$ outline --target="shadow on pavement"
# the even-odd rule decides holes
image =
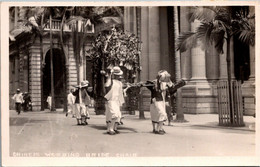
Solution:
[[[30,120],[30,123],[36,123],[45,122],[49,120]]]
[[[133,128],[126,127],[120,126],[117,128],[120,130],[126,130],[134,132],[134,133],[138,133],[138,131],[137,131]]]
[[[255,130],[254,129],[250,129],[247,124],[245,127],[232,127],[220,126],[216,123],[215,122],[211,124],[199,125],[193,125],[189,126],[193,129],[206,130],[210,129],[209,128],[217,130],[233,130],[231,131],[226,131],[224,132],[231,133],[240,133],[241,135],[241,131],[246,132],[244,133],[251,132],[255,132]]]
[[[106,126],[102,125],[88,125],[89,127],[99,130],[103,130],[103,131],[107,129]]]
[[[105,125],[88,125],[89,127],[99,130],[106,131],[107,129]],[[118,129],[120,132],[121,133],[129,133],[127,132],[122,132],[119,130],[127,130],[132,132],[137,133],[137,131],[135,129],[127,127],[122,127],[122,125],[118,127]]]
[[[37,123],[44,122],[47,120],[38,120],[40,119],[36,120],[34,119],[33,121],[32,119],[29,121],[30,118],[28,117],[19,117],[19,119],[17,118],[9,118],[9,125],[12,126],[22,126],[26,123]]]

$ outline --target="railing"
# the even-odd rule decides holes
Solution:
[[[217,86],[218,94],[218,100],[219,120],[219,125],[224,126],[244,126],[243,117],[243,105],[241,87],[241,83],[238,81],[232,81],[231,84],[231,100],[230,102],[228,87],[228,82],[226,81],[219,81]],[[230,105],[232,102],[232,113],[230,110]]]
[[[61,28],[61,22],[62,21],[53,19],[52,22],[52,31],[59,31]],[[85,32],[88,33],[94,33],[94,26],[92,23],[90,26],[86,28]],[[71,32],[72,31],[72,27],[67,25],[68,24],[64,24],[63,31],[67,32]],[[50,23],[48,23],[44,29],[45,30],[50,30]],[[80,29],[79,31],[81,31]]]
[[[52,22],[52,26],[51,27],[53,31],[59,31],[61,28],[61,22],[62,21],[53,19]],[[64,24],[63,31],[71,31],[71,27],[66,24]],[[50,30],[50,22],[49,25],[48,23],[44,29],[45,30]]]

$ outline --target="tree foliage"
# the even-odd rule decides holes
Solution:
[[[9,10],[9,14],[14,16],[15,8],[19,9],[19,18],[17,27],[9,34],[15,36],[18,34],[25,33],[23,32],[34,33],[39,33],[34,31],[34,30],[38,30],[41,34],[43,30],[49,23],[49,16],[52,15],[52,18],[60,20],[64,19],[66,24],[67,23],[74,20],[79,18],[75,17],[76,16],[81,17],[81,19],[90,19],[92,23],[96,24],[100,24],[105,22],[102,18],[107,17],[112,17],[110,16],[116,17],[123,18],[123,7],[87,7],[81,6],[83,7],[75,6],[61,7],[57,7],[49,6],[51,7],[36,6],[26,7],[28,6],[24,6],[22,7],[10,7]],[[43,25],[41,25],[41,20],[43,23]]]
[[[233,123],[233,117],[232,113],[237,112],[233,106],[236,105],[232,99],[234,94],[231,90],[232,90],[231,81],[231,75],[232,71],[231,64],[231,58],[230,49],[231,39],[234,35],[238,36],[240,40],[248,44],[254,45],[255,37],[255,27],[254,16],[250,16],[249,13],[248,7],[228,7],[219,6],[215,7],[191,7],[190,20],[191,21],[199,20],[200,24],[195,31],[182,33],[177,39],[177,45],[176,50],[180,50],[182,52],[197,46],[197,42],[200,41],[202,50],[209,47],[209,46],[214,45],[218,53],[221,54],[223,53],[224,42],[226,41],[227,46],[226,49],[227,74],[228,86],[228,94],[229,108],[231,124]]]
[[[111,31],[107,32],[102,32],[97,36],[95,40],[92,44],[93,48],[92,49],[88,51],[88,55],[90,56],[92,60],[101,59],[103,58],[106,65],[106,68],[111,69],[115,66],[119,66],[124,67],[128,70],[133,71],[135,71],[139,69],[139,57],[141,53],[140,46],[140,41],[134,34],[130,33],[126,33],[121,30],[117,30],[116,28],[112,28]]]
[[[216,50],[220,53],[223,53],[224,40],[238,33],[240,40],[249,44],[254,45],[255,37],[255,28],[254,15],[250,16],[248,12],[245,12],[245,8],[239,8],[218,6],[216,7],[192,7],[189,16],[190,21],[200,20],[201,25],[193,32],[185,32],[181,34],[177,39],[177,45],[176,49],[182,52],[186,51],[186,50],[197,46],[197,40],[202,41],[203,45],[203,48],[207,48],[208,45],[214,42]]]
[[[103,31],[99,33],[92,44],[92,48],[86,52],[88,57],[92,60],[93,64],[93,82],[95,85],[94,90],[96,97],[100,97],[104,95],[104,79],[106,72],[110,72],[111,69],[115,66],[119,66],[123,69],[126,81],[131,83],[135,79],[137,71],[140,70],[140,66],[139,61],[141,52],[141,48],[140,46],[141,42],[135,35],[131,33],[127,33],[118,28],[115,27],[108,31]]]

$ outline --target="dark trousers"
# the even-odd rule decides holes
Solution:
[[[17,111],[19,115],[21,111],[21,103],[15,103],[16,107],[16,111]]]
[[[173,120],[172,111],[172,107],[170,106],[166,106],[166,110],[168,122],[169,123]]]

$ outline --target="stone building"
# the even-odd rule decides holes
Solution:
[[[50,48],[50,27],[46,26],[44,30],[45,34],[42,39],[42,48],[41,50],[40,38],[28,32],[16,32],[10,37],[9,44],[9,86],[10,108],[14,107],[11,97],[15,93],[17,88],[20,88],[24,92],[29,92],[31,96],[33,105],[33,110],[37,111],[42,110],[47,107],[46,99],[51,92],[51,87]],[[60,20],[53,20],[52,23],[53,41],[52,39],[53,49],[52,48],[53,56],[54,89],[55,99],[55,108],[63,108],[66,101],[67,94],[72,87],[78,84],[77,79],[78,81],[77,74],[76,63],[73,52],[72,40],[68,39],[65,43],[65,50],[67,53],[67,57],[63,54],[59,40]],[[91,82],[91,72],[87,73],[86,71],[91,71],[91,65],[85,56],[83,56],[83,65],[80,67],[82,72],[79,76],[81,81],[86,79]],[[21,16],[19,11],[20,7],[16,7],[12,15],[10,15],[10,33],[16,27]],[[90,32],[87,36],[88,40],[85,42],[84,47],[86,50],[90,47],[94,34]],[[72,31],[66,24],[63,32],[68,34]],[[43,52],[43,57],[41,57],[41,52]]]
[[[162,69],[168,70],[174,77],[175,73],[174,23],[173,14],[173,7],[124,7],[124,29],[134,33],[141,39],[142,43],[141,63],[142,69],[140,76],[141,81],[151,80],[155,78],[158,71]],[[187,85],[182,88],[182,100],[185,113],[218,113],[217,93],[216,86],[218,81],[227,79],[226,62],[226,54],[218,55],[214,48],[209,48],[205,51],[199,47],[187,51],[181,54],[181,77],[187,81]],[[40,41],[38,37],[33,38],[30,34],[22,33],[15,37],[15,41],[10,40],[10,63],[9,68],[10,84],[10,98],[18,87],[25,91],[30,92],[33,100],[33,110],[43,110],[47,95],[50,91],[49,80],[50,70],[49,65],[50,61],[49,54],[49,35],[44,36],[43,41],[43,57],[41,57]],[[231,46],[232,64],[232,80],[243,80],[242,90],[244,109],[245,114],[250,115],[255,114],[255,48],[244,45],[235,38],[233,38]],[[58,36],[54,32],[53,43],[54,47],[53,51],[54,59],[54,78],[57,107],[61,107],[64,102],[64,95],[67,94],[71,86],[77,84],[76,65],[74,57],[72,44],[69,39],[66,45],[68,57],[65,57],[61,51],[61,47],[59,43]],[[179,13],[179,28],[181,32],[195,29],[199,23],[190,23],[186,17],[189,7],[178,7]],[[91,74],[88,74],[91,68],[91,64],[84,56],[82,78],[87,79],[91,81]],[[10,32],[15,25],[19,16],[19,12],[17,7],[15,14],[10,15]],[[95,34],[89,34],[89,39],[86,43],[86,48],[91,47],[90,43]],[[149,105],[149,100],[143,102],[144,107]],[[149,95],[148,91],[144,89],[143,94]],[[250,11],[254,13],[254,8],[250,6]],[[50,30],[45,29],[46,33]]]
[[[173,7],[125,7],[125,19],[124,26],[126,30],[136,33],[141,39],[142,43],[142,48],[141,64],[142,66],[141,79],[142,81],[154,79],[158,71],[162,69],[168,70],[173,75],[175,75],[174,27],[173,11]],[[221,80],[227,80],[227,74],[226,53],[218,55],[214,47],[209,48],[205,51],[198,47],[197,48],[191,49],[181,54],[181,75],[183,79],[187,81],[187,85],[182,88],[182,96],[183,108],[185,113],[218,113],[217,86],[217,82]],[[242,90],[244,114],[251,115],[255,113],[255,48],[251,46],[250,47],[242,43],[234,37],[231,44],[232,65],[232,80],[243,80]],[[195,30],[199,23],[190,23],[186,16],[190,7],[178,7],[179,13],[179,26],[180,32]],[[249,7],[250,13],[254,13],[254,7]],[[143,103],[149,103],[149,100]]]

